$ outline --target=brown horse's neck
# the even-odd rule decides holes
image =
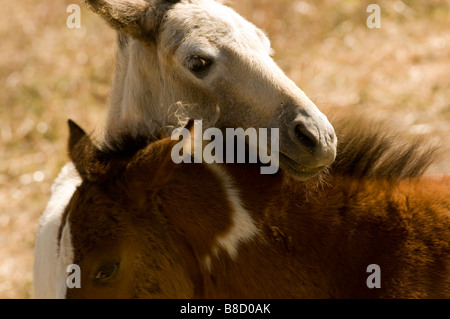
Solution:
[[[332,176],[327,183],[314,187],[307,183],[293,181],[281,173],[261,176],[257,165],[221,165],[236,189],[235,193],[256,227],[257,233],[237,242],[236,255],[231,254],[226,245],[218,245],[218,238],[226,237],[234,226],[231,211],[236,208],[230,201],[230,191],[225,188],[224,177],[206,165],[186,164],[191,167],[180,167],[170,182],[160,193],[160,200],[164,202],[164,212],[176,231],[176,235],[189,246],[188,266],[195,285],[197,297],[222,298],[338,298],[388,297],[397,295],[404,297],[425,297],[426,293],[420,282],[416,282],[416,287],[395,285],[396,281],[413,276],[415,267],[430,267],[425,260],[433,251],[425,246],[427,241],[438,241],[443,248],[438,252],[444,256],[442,262],[448,262],[449,248],[442,238],[448,238],[449,225],[433,226],[444,235],[434,238],[432,232],[422,229],[423,224],[437,224],[432,220],[440,217],[423,213],[423,198],[434,198],[450,206],[448,190],[429,182],[427,189],[418,190],[418,182],[400,181],[395,183],[377,180],[356,180],[339,176]],[[368,289],[366,282],[368,277],[367,266],[377,263],[383,270],[383,289]],[[441,275],[433,275],[425,280],[438,282]],[[424,254],[417,256],[416,250],[425,250]],[[413,241],[409,236],[422,238]],[[429,269],[430,274],[437,273]]]
[[[396,180],[354,178],[335,174],[322,187],[311,187],[308,183],[294,182],[285,177],[276,197],[267,202],[261,223],[265,238],[271,243],[270,248],[263,253],[271,260],[281,259],[285,264],[278,268],[268,265],[266,269],[282,276],[291,272],[291,278],[306,283],[306,291],[291,286],[296,297],[326,297],[363,298],[386,297],[411,298],[447,298],[450,294],[450,279],[445,271],[450,265],[450,245],[448,241],[450,234],[450,176],[439,180],[423,178]],[[366,282],[369,275],[367,267],[373,264],[379,265],[383,272],[383,284],[381,289],[369,289]]]

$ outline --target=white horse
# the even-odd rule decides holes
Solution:
[[[280,167],[289,174],[299,179],[305,179],[318,173],[335,160],[337,139],[333,128],[327,119],[314,104],[280,69],[272,59],[270,42],[265,34],[230,8],[212,0],[134,0],[86,0],[88,4],[116,30],[118,35],[118,47],[116,71],[111,93],[105,140],[109,139],[126,132],[136,135],[151,135],[162,128],[178,127],[183,119],[192,118],[203,119],[206,125],[223,128],[279,128]],[[58,256],[57,238],[59,234],[68,232],[60,229],[61,217],[74,191],[81,181],[73,166],[70,162],[62,170],[52,188],[52,195],[40,222],[37,234],[34,271],[35,298],[52,298],[65,295],[65,287],[57,287],[57,276],[67,276],[64,266],[71,256]],[[61,238],[61,244],[71,239]]]

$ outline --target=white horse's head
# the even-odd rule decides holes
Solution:
[[[119,47],[116,73],[111,96],[111,106],[107,130],[109,135],[125,131],[137,134],[150,134],[163,126],[179,126],[179,117],[203,119],[207,124],[221,128],[280,128],[280,167],[299,179],[310,177],[335,160],[337,139],[333,128],[327,119],[314,104],[283,72],[272,59],[270,42],[264,33],[230,8],[212,0],[147,0],[86,0],[95,11],[117,30]]]

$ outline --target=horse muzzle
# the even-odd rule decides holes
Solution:
[[[337,139],[334,129],[325,115],[320,112],[314,104],[309,109],[304,109],[294,105],[282,105],[282,109],[274,116],[275,127],[280,127],[279,160],[279,164],[281,168],[294,177],[301,180],[306,179],[318,174],[334,162],[336,157]]]

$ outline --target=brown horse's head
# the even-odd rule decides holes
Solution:
[[[70,155],[82,179],[82,183],[78,188],[66,209],[59,233],[59,260],[63,277],[68,264],[77,264],[81,269],[80,288],[67,289],[65,296],[71,298],[175,298],[183,298],[192,297],[194,288],[188,273],[189,268],[183,255],[186,251],[183,241],[168,230],[167,220],[159,211],[155,195],[168,179],[175,166],[170,156],[172,147],[176,141],[165,139],[152,143],[136,152],[121,152],[122,156],[114,156],[96,147],[85,133],[74,122],[69,122],[71,131],[69,145]],[[61,289],[66,289],[66,281],[61,281]]]

